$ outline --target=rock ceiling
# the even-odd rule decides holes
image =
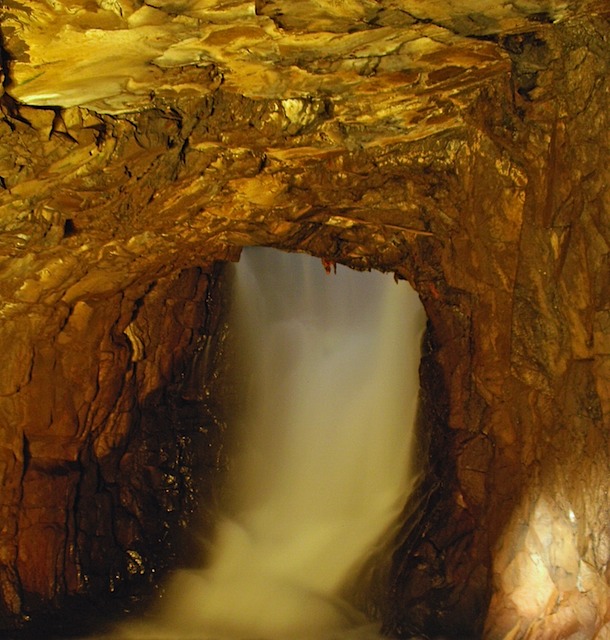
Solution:
[[[179,98],[213,93],[218,87],[248,97],[280,100],[277,113],[298,128],[312,121],[319,110],[332,108],[333,126],[319,135],[332,145],[334,127],[367,127],[364,142],[373,143],[377,136],[423,137],[456,124],[456,105],[473,86],[499,71],[508,59],[492,41],[496,35],[529,30],[539,23],[551,23],[594,9],[594,2],[531,2],[499,3],[482,0],[421,2],[407,1],[305,0],[289,3],[260,0],[253,2],[201,0],[137,2],[9,2],[4,3],[3,34],[11,61],[9,92],[20,103],[35,106],[85,107],[103,113],[119,113],[148,108],[154,95],[171,102]]]
[[[510,35],[593,12],[604,2],[531,2],[500,3],[481,0],[455,1],[302,0],[290,3],[261,0],[250,2],[205,0],[170,2],[14,2],[4,2],[2,25],[5,50],[6,92],[21,105],[56,108],[82,107],[101,114],[131,113],[159,106],[171,109],[173,105],[221,91],[257,100],[274,101],[264,117],[291,137],[315,123],[315,136],[293,142],[288,149],[265,149],[283,161],[345,147],[365,147],[426,138],[462,125],[465,110],[478,87],[492,77],[505,74],[510,63],[508,52],[497,43]],[[72,115],[73,123],[50,119],[42,125],[46,133],[80,124],[78,115]],[[533,77],[545,64],[532,59],[526,73]]]
[[[16,298],[31,301],[40,297],[41,281],[80,280],[87,262],[112,270],[99,255],[100,245],[119,262],[144,254],[160,256],[211,236],[221,244],[242,244],[250,226],[263,222],[270,234],[257,242],[271,242],[273,237],[302,235],[304,224],[326,226],[356,244],[378,237],[378,252],[393,254],[377,262],[391,265],[399,260],[384,239],[393,234],[430,233],[430,221],[423,222],[417,194],[399,198],[390,194],[401,164],[454,166],[472,108],[491,88],[504,90],[512,67],[516,102],[553,99],[542,79],[552,55],[530,35],[535,29],[573,23],[604,11],[605,2],[496,2],[301,1],[282,6],[274,1],[240,2],[44,2],[7,0],[2,7],[3,101],[5,112],[16,117],[2,125],[0,214],[5,249],[28,272],[45,271]],[[24,250],[52,251],[53,238],[73,245],[74,254],[37,268]],[[387,185],[387,202],[377,196],[381,182]],[[403,145],[432,140],[430,149]],[[444,235],[443,213],[434,216]],[[395,172],[380,176],[393,163]]]

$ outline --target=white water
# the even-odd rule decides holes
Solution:
[[[122,630],[119,635],[128,638],[279,640],[377,637],[376,627],[369,624],[338,595],[352,571],[357,570],[403,507],[410,488],[409,450],[416,407],[420,343],[425,317],[417,296],[406,283],[396,284],[390,274],[359,273],[338,265],[336,275],[326,275],[319,259],[267,249],[248,249],[236,269],[236,295],[231,319],[238,327],[246,404],[236,423],[238,446],[226,515],[219,524],[210,567],[177,573],[170,586],[163,609],[152,623]]]

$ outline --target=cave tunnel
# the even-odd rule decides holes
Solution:
[[[420,450],[425,476],[408,503],[392,555],[370,571],[384,575],[386,592],[359,602],[391,637],[603,640],[610,637],[609,508],[610,316],[609,9],[606,1],[518,3],[374,1],[334,3],[311,0],[281,7],[277,0],[235,1],[53,3],[6,0],[0,11],[1,88],[0,93],[0,480],[0,630],[7,637],[72,627],[95,629],[100,617],[141,606],[169,570],[200,551],[188,532],[194,516],[213,530],[218,503],[210,478],[227,465],[214,373],[222,366],[227,264],[238,261],[243,247],[262,246],[313,255],[325,264],[392,273],[415,288],[429,318],[421,359]]]

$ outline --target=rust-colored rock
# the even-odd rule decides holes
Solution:
[[[189,363],[209,353],[217,307],[213,302],[220,262],[237,259],[240,246],[262,244],[303,251],[356,267],[392,270],[418,288],[431,320],[423,369],[423,443],[427,443],[426,476],[396,544],[383,602],[369,605],[382,612],[388,633],[500,638],[603,638],[608,632],[610,339],[609,34],[607,3],[591,1],[540,6],[478,2],[304,2],[284,11],[277,2],[100,3],[76,9],[66,2],[6,1],[2,10],[2,118],[0,122],[0,346],[4,357],[0,377],[0,599],[5,627],[62,602],[66,594],[105,594],[161,568],[161,542],[192,506],[191,467],[189,440],[207,437],[217,454],[218,434],[196,428],[210,418],[210,399],[197,397]],[[173,410],[179,397],[188,398],[184,420]]]

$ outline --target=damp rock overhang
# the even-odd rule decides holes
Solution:
[[[1,379],[3,485],[0,580],[4,617],[13,621],[70,593],[102,591],[145,572],[141,540],[164,537],[151,523],[147,487],[158,487],[157,509],[181,509],[173,465],[161,474],[154,450],[163,450],[164,462],[185,452],[157,439],[149,415],[188,367],[189,357],[213,331],[214,262],[236,259],[242,245],[273,245],[364,268],[391,270],[412,281],[426,305],[432,328],[424,376],[429,374],[430,484],[419,515],[413,515],[392,572],[392,589],[384,613],[388,631],[519,637],[546,632],[596,634],[607,628],[608,495],[608,416],[610,405],[608,167],[608,8],[605,2],[522,3],[298,2],[287,8],[276,2],[90,3],[8,2],[2,8],[2,120],[0,124],[0,280],[4,366]],[[144,423],[132,445],[125,443],[131,429]]]

